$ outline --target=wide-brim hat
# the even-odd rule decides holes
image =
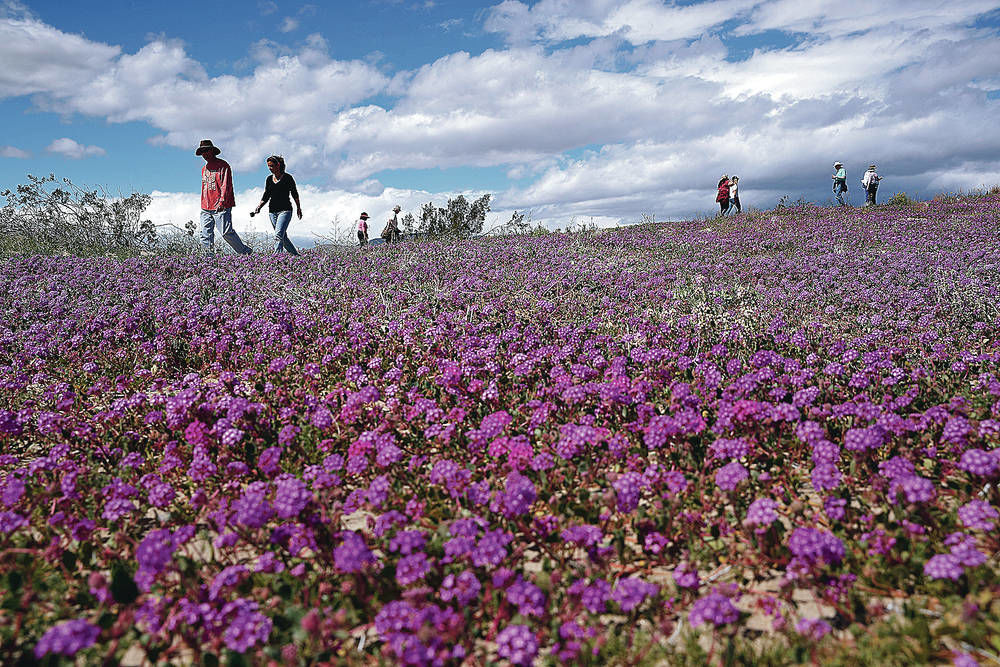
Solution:
[[[869,165],[868,169],[874,170],[877,169],[876,165],[874,164],[870,164],[872,165]]]
[[[843,163],[838,161],[839,162],[835,162],[833,166],[836,168],[837,167],[842,167],[843,165]]]
[[[366,212],[362,212],[360,216],[360,218],[364,219],[368,219],[370,217]]]
[[[221,149],[213,145],[212,140],[206,139],[200,142],[199,146],[196,150],[195,154],[198,156],[202,155],[205,151],[213,151],[213,155],[218,155],[221,153]]]

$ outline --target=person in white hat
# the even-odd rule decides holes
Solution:
[[[200,142],[195,154],[204,158],[206,164],[202,168],[201,192],[200,235],[201,244],[208,253],[214,253],[214,236],[216,224],[222,229],[222,238],[239,254],[252,254],[252,249],[245,245],[232,226],[232,209],[235,205],[232,171],[230,165],[225,161],[217,157],[221,150],[213,145],[211,140],[205,139]]]
[[[877,174],[877,169],[875,164],[870,164],[861,181],[863,187],[866,193],[866,201],[865,206],[872,206],[876,204],[876,194],[881,177]]]
[[[844,195],[848,191],[847,182],[847,175],[843,163],[838,161],[834,163],[835,174],[832,176],[833,182],[833,191],[841,207],[842,206],[849,206]]]

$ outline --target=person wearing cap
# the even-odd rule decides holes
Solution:
[[[720,204],[720,216],[725,214],[729,208],[730,190],[730,183],[728,175],[724,174],[719,180],[717,188],[717,197],[716,201]]]
[[[368,242],[368,225],[367,221],[369,218],[368,212],[362,212],[357,223],[357,235],[360,247],[366,246]]]
[[[275,232],[275,243],[274,250],[275,254],[286,251],[293,255],[299,254],[287,234],[287,229],[292,216],[292,210],[291,199],[294,199],[297,210],[297,217],[301,220],[303,214],[295,181],[291,174],[285,172],[285,161],[283,157],[278,155],[270,155],[265,162],[272,175],[266,178],[264,194],[253,214],[259,213],[264,204],[269,202],[269,216]]]
[[[393,208],[393,215],[388,220],[382,234],[387,243],[395,243],[400,240],[401,234],[399,227],[398,215],[401,210],[400,205],[395,205]]]
[[[231,166],[225,161],[218,158],[221,150],[213,145],[211,140],[201,140],[195,154],[204,158],[206,164],[202,168],[200,228],[200,241],[207,252],[214,253],[214,238],[216,224],[222,229],[222,238],[239,254],[252,254],[252,249],[245,245],[232,226],[232,209],[235,205],[235,201]]]
[[[866,193],[866,201],[865,206],[872,206],[876,204],[876,194],[881,177],[877,174],[877,169],[875,164],[870,164],[861,181],[863,187]]]
[[[849,206],[843,194],[848,191],[846,170],[840,161],[834,163],[835,174],[832,176],[833,182],[833,191],[841,207],[842,206]]]

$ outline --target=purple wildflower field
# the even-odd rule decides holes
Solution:
[[[1000,196],[981,196],[857,211],[814,207],[596,232],[417,243],[359,251],[271,257],[12,258],[0,272],[0,662],[236,664],[768,664],[987,664],[1000,650],[1000,491]]]

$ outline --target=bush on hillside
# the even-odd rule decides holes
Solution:
[[[142,216],[151,201],[150,195],[134,192],[126,196],[113,196],[103,190],[88,190],[74,184],[68,179],[57,180],[55,176],[39,177],[28,174],[28,183],[0,192],[7,202],[0,210],[0,225],[6,231],[0,242],[0,254],[64,254],[81,255],[134,254],[156,248],[158,243],[156,227]]]
[[[917,203],[917,201],[911,198],[904,192],[897,192],[885,202],[885,205],[902,207],[909,206]]]

